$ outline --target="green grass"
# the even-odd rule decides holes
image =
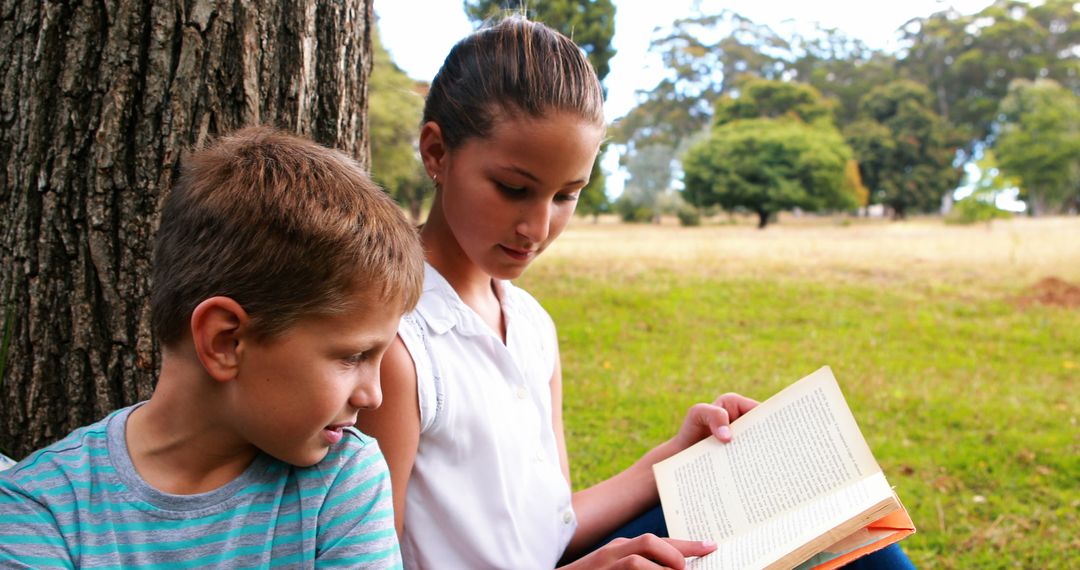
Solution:
[[[563,364],[566,430],[575,488],[588,486],[625,468],[648,449],[672,435],[688,406],[732,390],[762,400],[824,364],[831,366],[875,455],[917,524],[918,533],[903,544],[917,566],[928,568],[1080,568],[1080,430],[1076,424],[1080,403],[1080,309],[1036,306],[1021,309],[1010,298],[1030,283],[989,282],[981,288],[965,279],[942,279],[939,271],[907,272],[895,279],[858,280],[796,271],[757,272],[709,271],[696,259],[597,264],[580,256],[555,255],[538,263],[518,283],[539,298],[558,324]]]

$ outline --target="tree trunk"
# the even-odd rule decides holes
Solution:
[[[152,246],[161,204],[176,176],[183,149],[204,143],[210,136],[250,124],[274,124],[347,151],[367,166],[366,85],[371,66],[372,0],[108,1],[17,1],[5,4],[0,30],[0,172],[0,305],[3,337],[0,346],[0,451],[18,458],[115,409],[150,397],[159,364],[156,344],[149,331],[148,297]]]
[[[1049,209],[1047,203],[1042,194],[1037,191],[1029,189],[1027,195],[1028,197],[1027,202],[1028,210],[1027,210],[1030,217],[1040,217],[1045,215]]]
[[[421,218],[422,214],[422,203],[415,201],[409,204],[409,211],[410,219],[414,225],[420,225],[422,222]]]
[[[757,213],[759,218],[757,228],[759,229],[763,229],[767,226],[771,212],[759,210]]]

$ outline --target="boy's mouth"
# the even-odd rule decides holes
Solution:
[[[327,426],[323,428],[323,434],[325,439],[331,444],[336,444],[342,439],[344,428],[353,424],[349,423],[350,424],[336,424]]]

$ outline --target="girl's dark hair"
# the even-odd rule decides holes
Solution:
[[[455,148],[471,137],[487,137],[497,118],[522,114],[535,118],[552,111],[573,113],[597,125],[603,125],[603,93],[597,76],[582,50],[567,37],[543,24],[515,15],[467,36],[452,48],[432,83],[424,107],[423,122],[433,121],[440,126],[443,139],[448,148]]]

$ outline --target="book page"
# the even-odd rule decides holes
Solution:
[[[732,570],[746,568],[764,568],[793,550],[826,534],[837,524],[851,519],[880,505],[883,497],[891,497],[892,493],[882,473],[878,472],[792,510],[781,514],[750,528],[745,532],[720,542],[716,551],[711,555],[694,560],[687,567],[692,570]],[[876,514],[859,523],[860,527],[881,515]],[[826,542],[823,547],[833,543],[834,539]]]
[[[787,513],[804,511],[800,508],[817,499],[837,492],[881,471],[863,438],[830,370],[826,366],[785,389],[732,424],[733,441],[725,445],[711,437],[677,455],[653,466],[670,535],[677,538],[723,542]],[[804,516],[828,518],[827,510],[817,506]],[[817,521],[799,519],[791,523],[803,528],[820,526]],[[778,544],[769,544],[766,548],[779,548]]]

